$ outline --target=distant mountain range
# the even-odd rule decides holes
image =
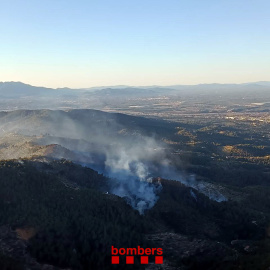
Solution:
[[[0,82],[0,97],[7,98],[16,98],[28,96],[43,96],[47,97],[51,96],[51,97],[55,96],[64,95],[77,95],[74,90],[68,89],[70,88],[56,89],[42,87],[38,87],[26,84],[19,82]]]
[[[77,97],[86,95],[89,96],[100,96],[121,95],[119,96],[127,95],[136,96],[134,95],[144,96],[166,94],[175,94],[187,91],[192,94],[192,92],[202,91],[209,92],[213,91],[236,90],[250,89],[255,90],[264,90],[270,88],[270,82],[257,82],[238,84],[215,84],[217,83],[210,84],[188,85],[181,85],[159,86],[143,86],[139,87],[125,86],[122,85],[118,86],[96,87],[81,89],[59,88],[55,89],[43,87],[38,87],[27,84],[20,82],[0,82],[0,98],[18,98],[30,96],[33,97],[50,97],[73,96],[77,96]]]

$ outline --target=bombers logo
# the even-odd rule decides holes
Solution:
[[[112,260],[112,264],[119,264],[120,260],[119,255],[124,256],[126,260],[126,264],[134,264],[134,256],[140,256],[140,263],[143,264],[148,264],[150,255],[155,256],[155,264],[163,264],[163,252],[162,248],[142,248],[139,246],[136,248],[119,248],[119,249],[112,246],[111,248]]]

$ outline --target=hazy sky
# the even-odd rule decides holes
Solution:
[[[266,80],[270,81],[270,0],[119,0],[19,0],[0,0],[0,81],[20,81],[31,84],[52,87],[81,87],[124,84],[133,85],[150,85],[191,84],[216,82],[223,83],[235,83]]]

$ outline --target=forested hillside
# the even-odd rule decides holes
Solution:
[[[39,263],[51,264],[61,268],[84,269],[111,269],[110,256],[110,247],[135,247],[139,245],[145,247],[160,245],[164,250],[164,256],[166,263],[187,269],[193,269],[194,263],[189,262],[194,255],[204,268],[210,263],[216,267],[221,263],[225,255],[231,259],[225,263],[233,266],[244,253],[240,246],[238,252],[231,245],[231,240],[248,241],[250,248],[257,250],[265,237],[265,230],[269,217],[266,213],[268,209],[264,212],[260,212],[260,207],[266,202],[263,200],[248,206],[248,200],[238,203],[229,201],[220,203],[211,200],[202,194],[176,181],[160,180],[163,187],[159,194],[159,199],[157,204],[143,215],[129,206],[124,199],[106,192],[111,180],[90,169],[79,166],[65,160],[53,161],[14,160],[14,161],[0,161],[0,221],[1,227],[8,226],[14,231],[25,235],[26,253],[37,259]],[[15,265],[19,269],[23,269],[27,264],[24,257],[20,257],[20,264],[14,262],[17,253],[10,253],[6,247],[6,243],[2,240],[0,244],[2,246],[1,265]],[[174,240],[185,235],[189,237],[192,245],[189,255],[181,251],[181,247],[185,242],[181,241],[176,244]],[[179,250],[172,250],[164,238],[167,233],[172,233],[171,246],[175,245]],[[218,241],[223,245],[216,247]],[[213,254],[213,246],[216,251],[216,255]],[[252,198],[252,192],[248,195]]]

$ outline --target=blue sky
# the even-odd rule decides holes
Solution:
[[[184,0],[113,0],[76,0],[48,0],[44,1],[32,0],[0,0],[0,81],[21,81],[35,85],[54,87],[85,87],[107,85],[157,85],[214,83],[236,83],[266,80],[270,81],[270,0],[245,1],[239,0]]]

